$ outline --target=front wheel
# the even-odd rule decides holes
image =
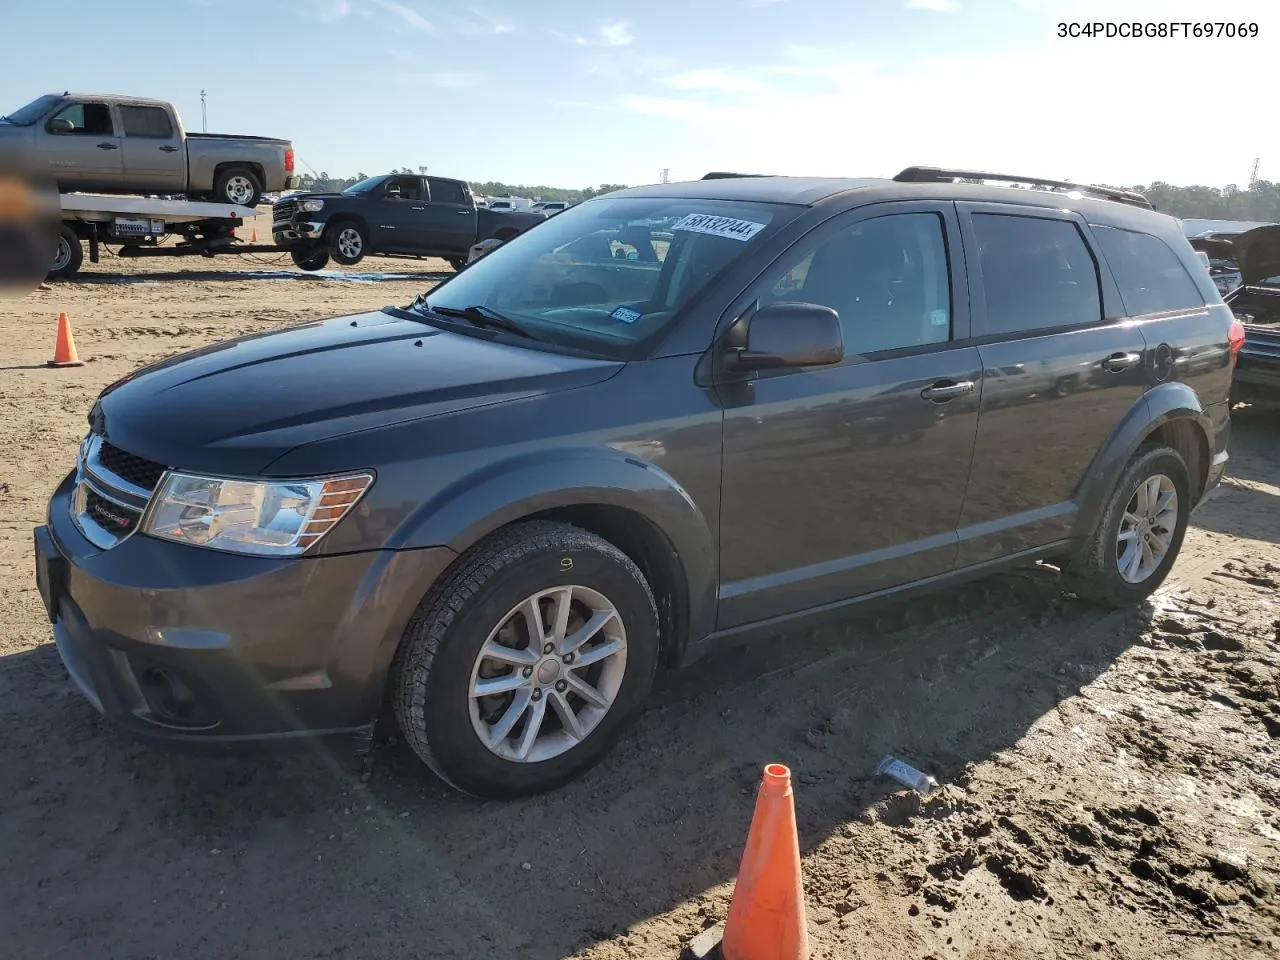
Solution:
[[[295,265],[300,269],[308,272],[321,270],[328,264],[330,257],[329,252],[322,247],[297,247],[290,249],[290,256]]]
[[[347,221],[332,225],[325,231],[325,243],[334,261],[345,266],[351,266],[359,263],[367,252],[368,243],[366,235],[359,225],[353,222]]]
[[[540,793],[566,783],[596,764],[639,713],[650,691],[658,662],[659,628],[656,606],[650,587],[634,562],[612,544],[575,526],[536,520],[506,528],[475,547],[425,599],[405,633],[393,675],[393,694],[399,726],[414,752],[444,780],[463,792],[483,797],[506,798]]]
[[[70,227],[63,223],[59,232],[52,264],[48,276],[52,278],[63,278],[72,276],[80,270],[83,260],[83,247],[80,239]]]
[[[1112,491],[1095,530],[1078,555],[1069,562],[1064,570],[1067,587],[1083,598],[1108,607],[1132,606],[1148,598],[1165,580],[1181,548],[1190,512],[1190,477],[1185,461],[1174,449],[1164,445],[1143,447],[1132,459]]]

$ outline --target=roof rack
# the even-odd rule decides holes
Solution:
[[[703,180],[738,178],[765,177],[770,175],[762,174],[754,174],[714,171],[716,172],[710,172],[701,178]]]
[[[1092,197],[1154,210],[1153,204],[1143,195],[1136,192],[1035,177],[1018,176],[1000,173],[962,170],[950,170],[933,167],[912,166],[905,169],[892,179],[899,182],[926,183],[946,183],[963,180],[997,181],[1026,184],[1033,187],[1050,188],[1054,190],[1074,191]]]

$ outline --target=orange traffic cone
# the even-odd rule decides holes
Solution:
[[[68,367],[85,365],[79,358],[74,341],[68,314],[64,311],[59,314],[57,335],[54,356],[47,365],[51,367]]]
[[[251,240],[252,243],[258,243],[258,235],[255,227],[252,229]]]
[[[809,949],[799,847],[790,770],[783,764],[769,764],[764,769],[748,837],[719,948],[724,960],[809,960]]]

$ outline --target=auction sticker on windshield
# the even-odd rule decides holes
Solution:
[[[764,228],[765,224],[735,218],[705,214],[689,214],[673,225],[672,230],[698,233],[743,241],[748,241]]]

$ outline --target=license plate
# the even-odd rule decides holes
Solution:
[[[65,587],[65,561],[57,552],[44,528],[36,528],[34,535],[34,542],[36,582],[50,622],[56,622],[60,600]]]

